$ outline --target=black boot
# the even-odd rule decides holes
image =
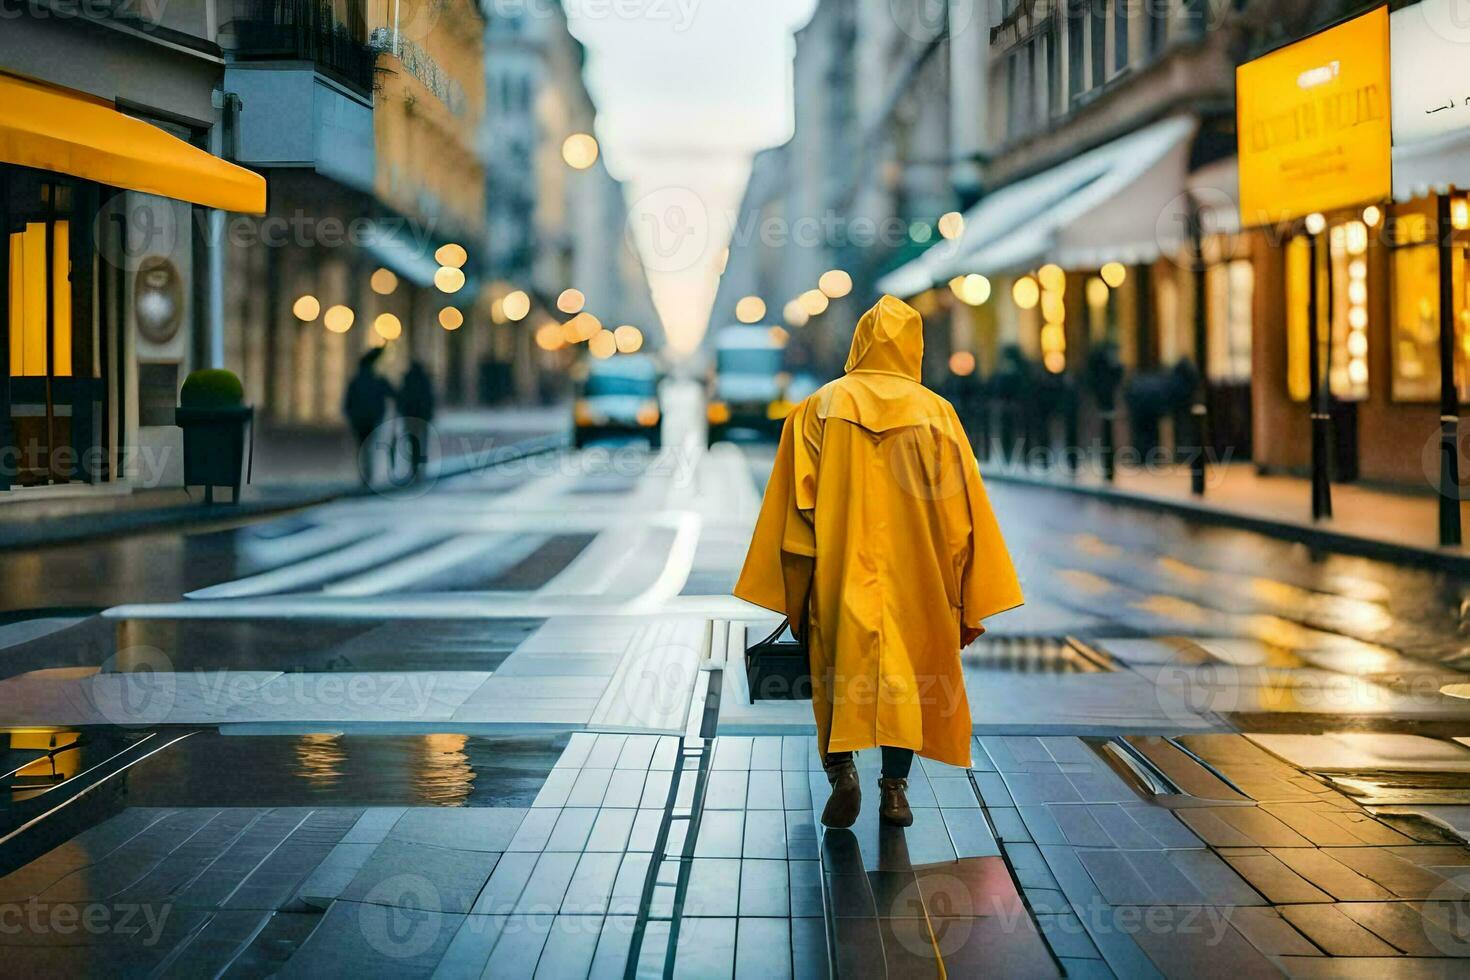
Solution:
[[[889,778],[879,778],[880,798],[880,818],[884,824],[901,827],[910,827],[913,822],[913,815],[906,797],[907,779]]]
[[[861,806],[861,791],[855,764],[850,758],[826,767],[826,773],[833,791],[822,813],[822,824],[830,828],[850,828],[858,817]]]

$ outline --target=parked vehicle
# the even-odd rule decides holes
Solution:
[[[660,372],[653,357],[640,354],[623,354],[604,360],[592,360],[587,366],[585,378],[579,382],[574,408],[573,443],[578,449],[597,439],[616,438],[645,438],[653,451],[662,447],[661,423],[663,415],[659,399]]]
[[[787,393],[792,379],[785,371],[785,331],[775,327],[734,325],[722,329],[716,339],[715,360],[708,385],[707,400],[708,441],[710,445],[738,434],[773,440],[778,438],[785,418],[793,406]]]

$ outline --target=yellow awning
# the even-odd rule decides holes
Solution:
[[[183,141],[146,122],[125,115],[102,102],[10,76],[0,75],[0,162],[67,174],[107,185],[162,196],[229,211],[258,214],[266,210],[266,181],[262,176],[218,158]]]

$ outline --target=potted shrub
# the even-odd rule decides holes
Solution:
[[[245,430],[253,422],[253,408],[244,404],[243,386],[236,375],[225,369],[203,369],[192,372],[183,383],[175,422],[183,431],[184,463],[184,482],[186,486],[199,485],[205,487],[205,503],[213,503],[213,491],[216,486],[227,486],[233,489],[232,503],[239,503],[246,452]]]

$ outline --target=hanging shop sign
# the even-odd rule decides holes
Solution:
[[[1387,198],[1391,192],[1392,158],[1390,111],[1389,15],[1384,6],[1237,68],[1237,111],[1241,225],[1260,226]]]
[[[1470,7],[1461,0],[1426,0],[1397,10],[1391,14],[1393,144],[1407,146],[1461,132],[1470,132],[1470,35]]]

